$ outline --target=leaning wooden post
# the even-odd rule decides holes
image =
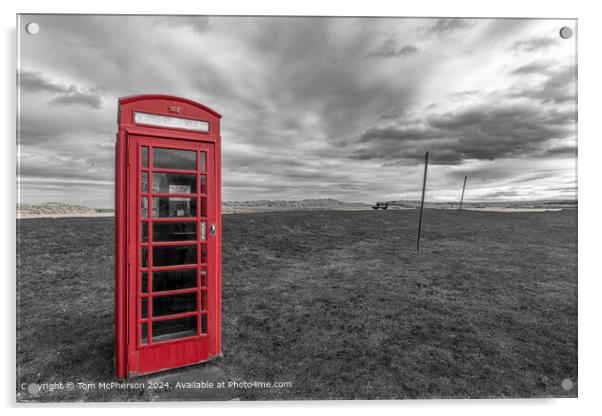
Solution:
[[[425,155],[425,159],[424,176],[423,181],[422,194],[420,210],[418,230],[417,241],[417,251],[421,250],[420,249],[420,244],[421,228],[423,215],[423,211],[425,195],[425,191],[427,175],[428,159],[429,152],[427,151]]]
[[[459,209],[462,209],[463,200],[465,189],[467,178],[467,176],[465,176],[464,181],[461,197],[461,199]]]

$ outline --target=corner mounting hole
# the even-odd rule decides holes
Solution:
[[[31,35],[34,35],[38,33],[39,31],[39,25],[35,22],[31,22],[27,24],[25,28],[27,33]]]
[[[564,379],[561,384],[562,388],[566,391],[571,391],[574,385],[571,379],[567,378],[568,379]]]
[[[573,34],[573,30],[569,27],[565,26],[561,28],[559,32],[561,38],[566,39],[567,39],[571,38]]]

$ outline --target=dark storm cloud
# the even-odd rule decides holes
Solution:
[[[409,141],[426,140],[433,137],[433,131],[426,128],[406,127],[386,127],[384,128],[372,128],[363,133],[359,140],[362,142],[370,142],[376,140],[393,140],[399,142]]]
[[[101,97],[87,94],[79,92],[72,92],[70,93],[61,95],[51,100],[50,104],[65,105],[71,105],[71,104],[88,106],[95,109],[99,109],[102,105],[102,101]]]
[[[511,157],[524,157],[541,153],[541,145],[548,140],[566,138],[572,134],[573,113],[554,110],[541,111],[537,106],[519,105],[506,106],[500,105],[496,107],[482,106],[428,117],[422,127],[400,127],[370,128],[360,138],[360,146],[351,153],[350,157],[362,160],[371,159],[420,163],[426,150],[431,151],[433,164],[458,164],[465,160],[492,160]]]
[[[31,92],[46,91],[57,95],[49,102],[52,104],[64,105],[73,104],[87,106],[98,110],[102,104],[102,100],[101,96],[89,92],[73,84],[61,84],[53,81],[36,71],[21,70],[20,77],[20,86],[24,91]]]
[[[410,102],[406,102],[402,104],[396,105],[386,110],[379,117],[380,120],[393,120],[398,119],[405,115],[415,104]]]
[[[539,63],[535,63],[520,67],[512,71],[512,75],[538,74],[547,76],[544,81],[533,85],[523,90],[511,90],[508,96],[515,97],[525,97],[545,103],[561,103],[574,100],[576,92],[576,68],[573,64],[555,68],[545,64]]]
[[[459,167],[449,172],[449,178],[456,183],[463,180],[466,175],[470,183],[481,183],[490,181],[503,182],[512,186],[528,183],[552,177],[558,172],[558,168],[542,168],[535,171],[527,165],[529,162],[521,164],[517,164],[511,159],[506,159],[498,164],[487,163],[469,167]],[[511,177],[509,177],[509,170],[513,171]]]
[[[513,43],[510,48],[515,51],[526,52],[532,52],[540,50],[549,48],[556,42],[554,38],[548,37],[535,37],[531,38],[520,40]]]
[[[576,72],[574,65],[569,65],[551,74],[540,89],[535,90],[532,96],[539,99],[543,102],[559,103],[574,100],[576,92],[575,90]]]
[[[433,25],[426,27],[420,29],[420,32],[426,35],[433,35],[441,37],[446,36],[456,31],[470,27],[474,23],[470,20],[466,19],[452,18],[447,19],[438,19]]]
[[[71,91],[75,87],[55,84],[50,80],[46,78],[39,72],[33,71],[21,70],[19,77],[19,87],[26,91],[48,91],[58,93],[63,93]]]
[[[373,50],[369,52],[366,56],[371,57],[379,57],[383,58],[392,57],[406,57],[418,53],[418,48],[413,45],[406,45],[399,47],[397,43],[394,39],[387,39],[379,46]]]
[[[511,75],[515,75],[538,74],[549,74],[552,63],[548,61],[544,62],[535,62],[525,65],[516,68],[510,72]]]
[[[578,150],[576,146],[561,146],[563,147],[552,148],[547,150],[545,155],[548,156],[569,156],[576,157],[577,155]]]

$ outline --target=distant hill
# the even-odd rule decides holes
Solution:
[[[67,204],[59,202],[46,202],[48,203],[34,204],[21,204],[17,206],[17,216],[23,217],[56,216],[92,216],[97,214],[96,210],[87,206]]]
[[[304,210],[344,210],[369,209],[371,205],[357,202],[346,202],[333,199],[306,199],[304,200],[264,200],[242,201],[225,201],[221,204],[223,213],[246,212],[273,211]]]

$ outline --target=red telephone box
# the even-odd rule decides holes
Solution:
[[[220,114],[202,105],[186,99],[160,95],[144,95],[119,99],[116,155],[115,232],[115,325],[116,375],[120,379],[203,362],[221,355],[221,161]]]

